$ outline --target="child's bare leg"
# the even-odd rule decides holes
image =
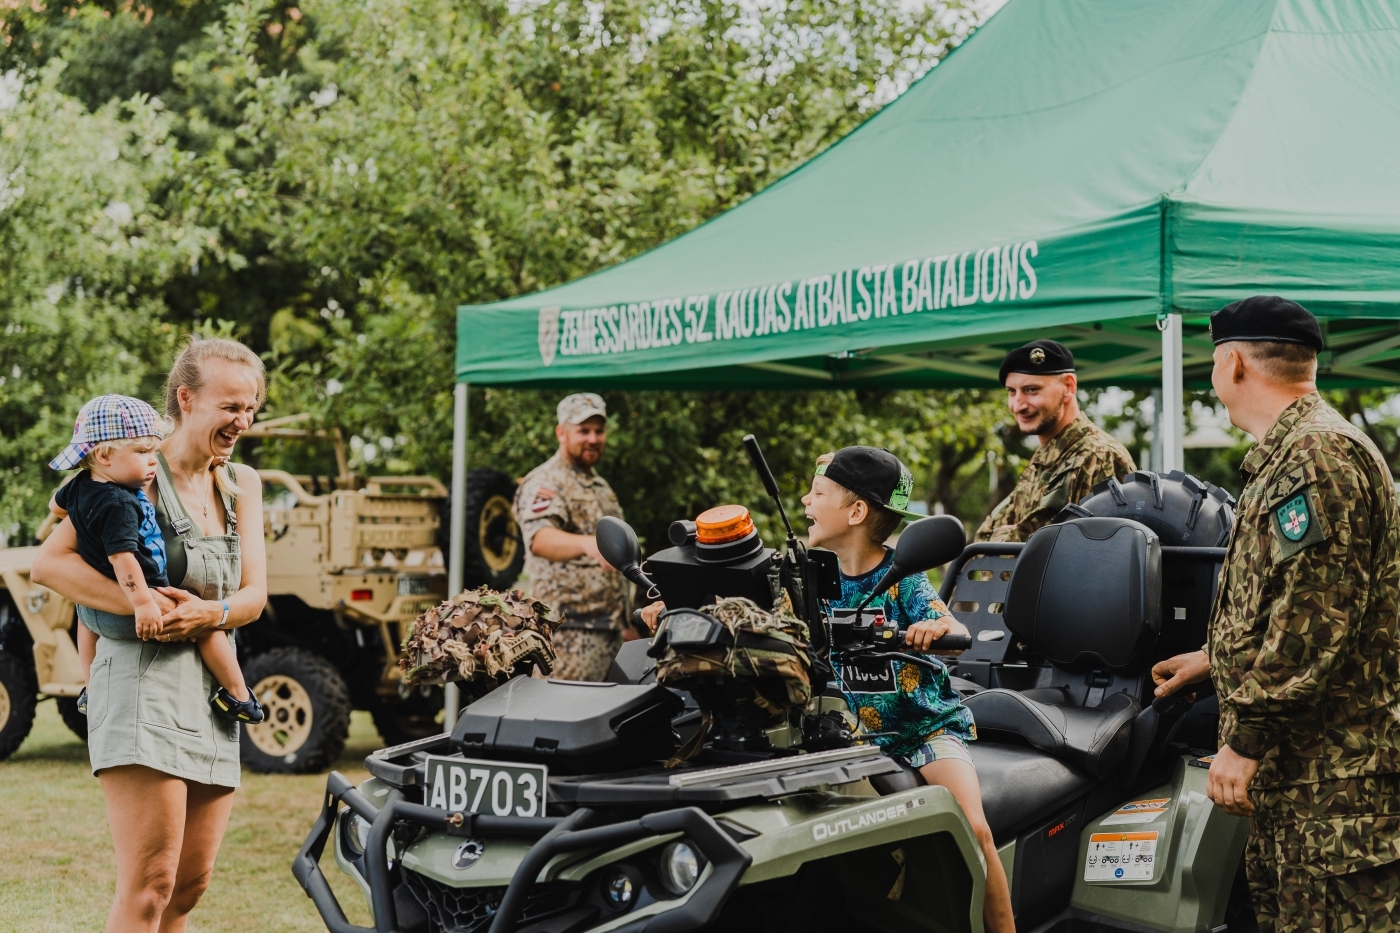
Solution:
[[[987,879],[984,897],[984,925],[988,933],[1016,933],[1009,893],[1009,885],[995,845],[993,837],[983,811],[979,784],[975,768],[964,760],[945,759],[932,762],[919,769],[927,784],[945,786],[957,800],[977,838],[987,863]]]
[[[223,687],[237,700],[241,702],[249,699],[249,693],[237,660],[236,651],[225,631],[213,631],[200,636],[196,640],[199,652],[206,666],[219,684]]]
[[[95,652],[99,636],[90,630],[80,621],[77,626],[77,646],[80,662],[80,667],[84,684],[88,684],[90,676],[90,670],[95,657]]]

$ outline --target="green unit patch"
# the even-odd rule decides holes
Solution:
[[[1308,497],[1304,494],[1300,493],[1276,509],[1275,516],[1282,534],[1289,542],[1300,542],[1306,534],[1313,521],[1310,511]]]

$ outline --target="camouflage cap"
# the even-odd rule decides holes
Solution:
[[[564,398],[557,406],[557,424],[580,424],[592,417],[607,417],[605,401],[598,395],[593,393],[577,393]]]

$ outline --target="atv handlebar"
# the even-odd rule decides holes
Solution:
[[[950,633],[934,640],[925,651],[944,651],[967,650],[972,646],[973,637],[969,634]],[[901,631],[897,635],[896,639],[898,646],[902,649],[907,647],[905,632]]]

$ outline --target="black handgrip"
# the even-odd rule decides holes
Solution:
[[[772,498],[779,499],[779,492],[777,484],[772,472],[763,454],[757,439],[753,434],[748,434],[743,437],[742,441],[766,491]]]
[[[930,651],[951,650],[966,650],[972,647],[973,637],[969,634],[950,633],[932,642],[925,650]],[[898,634],[899,645],[904,648],[907,644],[905,631]]]
[[[1179,691],[1172,694],[1154,698],[1150,706],[1160,714],[1163,714],[1174,709],[1179,705],[1193,703],[1195,699],[1194,692],[1183,692]]]

